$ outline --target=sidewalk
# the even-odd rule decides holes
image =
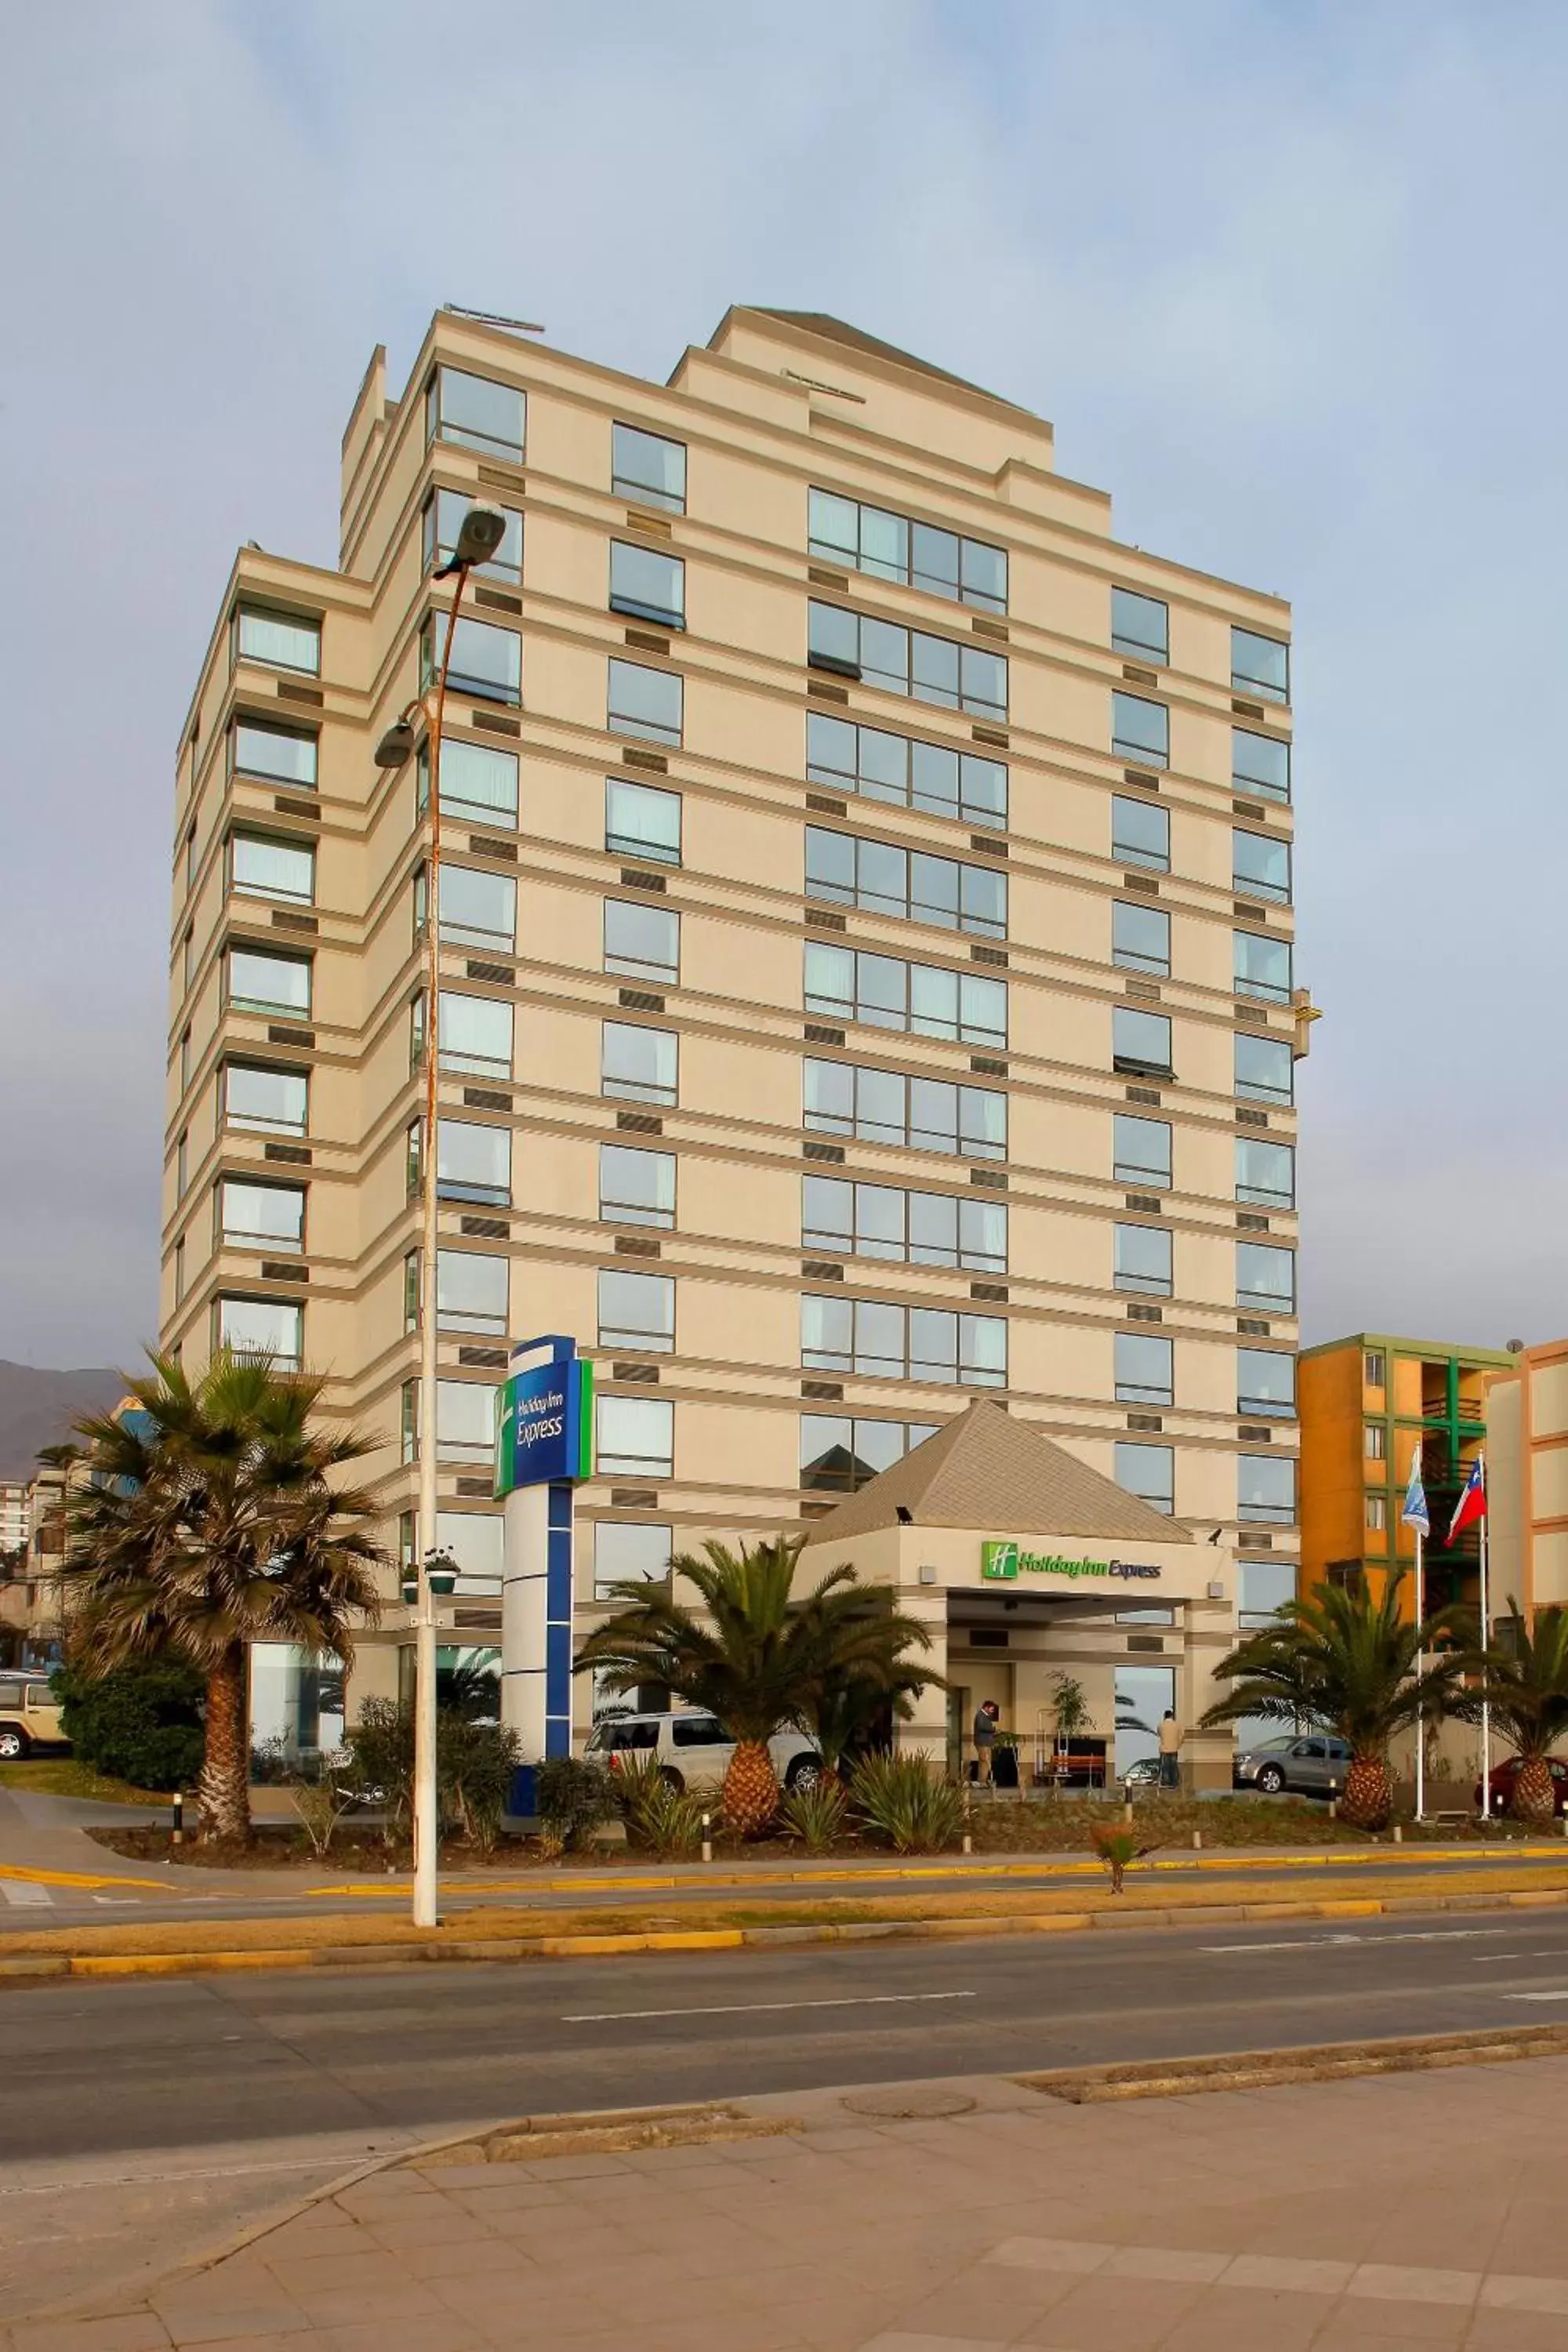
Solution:
[[[1104,2352],[1390,2352],[1417,2340],[1463,2352],[1568,2352],[1568,2236],[1563,2226],[1561,2117],[1568,2093],[1568,2058],[1288,2088],[1073,2107],[999,2077],[744,2102],[747,2115],[798,2121],[788,2137],[490,2164],[410,2162],[328,2195],[213,2266],[89,2318],[17,2324],[0,2337],[5,2352],[154,2352],[221,2342],[239,2352],[474,2352],[494,2345],[595,2352],[985,2352],[1015,2345]]]

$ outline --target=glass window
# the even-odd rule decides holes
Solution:
[[[679,866],[681,861],[682,823],[682,795],[679,793],[612,778],[606,780],[605,821],[605,849],[614,854]]]
[[[519,762],[517,755],[443,735],[440,765],[440,795],[442,814],[478,819],[510,829],[517,825],[519,807]],[[428,745],[421,745],[418,756],[417,807],[422,814],[428,804]]]
[[[612,658],[608,662],[606,731],[679,747],[683,735],[683,681],[679,675]]]
[[[686,501],[687,449],[685,444],[617,422],[612,427],[612,491],[626,499],[684,513]]]
[[[1156,803],[1150,803],[1118,794],[1112,798],[1112,823],[1111,856],[1124,863],[1163,872],[1170,867],[1170,820],[1168,811]]]
[[[673,1349],[675,1325],[675,1283],[669,1276],[602,1269],[598,1275],[598,1346],[603,1349],[626,1349],[644,1352],[668,1352]]]
[[[1173,1077],[1171,1019],[1128,1007],[1112,1008],[1113,1068],[1123,1074]]]
[[[1164,1515],[1173,1515],[1174,1505],[1173,1450],[1171,1446],[1117,1442],[1113,1449],[1115,1483],[1125,1491],[1133,1494]]]
[[[909,584],[925,592],[996,612],[1006,612],[1008,559],[1003,549],[814,488],[808,494],[808,532],[811,553],[876,577]]]
[[[421,1293],[421,1252],[414,1249],[405,1255],[403,1262],[404,1275],[404,1328],[405,1333],[413,1333],[420,1328],[423,1309]]]
[[[1119,1113],[1113,1115],[1113,1176],[1116,1181],[1149,1189],[1168,1189],[1172,1182],[1172,1128],[1167,1122]]]
[[[526,395],[516,388],[444,365],[436,370],[427,394],[426,435],[428,440],[441,439],[521,464],[525,446]]]
[[[308,1123],[308,1076],[303,1073],[228,1062],[223,1070],[225,1123],[233,1129],[303,1136]]]
[[[1168,660],[1168,605],[1164,602],[1128,589],[1111,588],[1111,643],[1114,649],[1135,659],[1163,667]]]
[[[321,621],[241,605],[237,615],[237,636],[238,657],[264,666],[319,675],[321,667]]]
[[[1007,1215],[1005,1203],[813,1176],[803,1178],[802,1247],[838,1254],[1005,1273],[1007,1264]]]
[[[1245,1629],[1267,1627],[1280,1609],[1295,1598],[1296,1570],[1292,1562],[1243,1559],[1238,1563],[1239,1599],[1238,1623]],[[1286,1463],[1272,1466],[1289,1468],[1293,1465]]]
[[[1284,703],[1289,700],[1289,646],[1237,626],[1232,626],[1232,690]]]
[[[1237,1032],[1235,1040],[1236,1093],[1244,1099],[1289,1106],[1293,1100],[1293,1053],[1289,1042]]]
[[[222,1245],[281,1253],[298,1253],[304,1247],[305,1188],[261,1184],[226,1177],[218,1185],[218,1241]]]
[[[316,788],[318,782],[319,748],[316,735],[281,728],[240,716],[234,722],[231,738],[233,772],[308,790]]]
[[[175,1165],[176,1198],[182,1201],[188,1188],[189,1181],[189,1134],[187,1129],[182,1131],[177,1141]]]
[[[1118,966],[1161,977],[1170,975],[1170,916],[1163,909],[1136,903],[1116,901],[1112,908],[1112,962]]]
[[[1288,906],[1291,900],[1291,854],[1289,841],[1233,828],[1233,887],[1238,892]]]
[[[1173,1400],[1173,1346],[1170,1339],[1127,1331],[1114,1333],[1114,1367],[1115,1396],[1118,1402],[1145,1405],[1170,1406]]]
[[[999,719],[1006,717],[1007,666],[1005,657],[812,601],[808,616],[808,665],[859,680],[882,690]]]
[[[416,1380],[408,1380],[402,1384],[400,1394],[400,1460],[405,1465],[413,1463],[418,1456],[419,1414],[419,1382]]]
[[[1162,1226],[1117,1224],[1114,1229],[1114,1278],[1117,1290],[1170,1297],[1173,1290],[1173,1242],[1171,1233]]]
[[[499,1592],[504,1570],[504,1520],[499,1513],[439,1511],[436,1522],[437,1547],[450,1553],[458,1565],[458,1592]],[[495,1653],[479,1653],[474,1654],[493,1656]]]
[[[188,1024],[181,1035],[179,1051],[180,1087],[182,1095],[188,1089],[192,1073],[194,1053],[192,1030]]]
[[[1384,1495],[1370,1494],[1365,1496],[1366,1527],[1370,1532],[1385,1532],[1387,1526],[1387,1502]]]
[[[679,916],[663,908],[611,899],[604,902],[603,930],[604,969],[647,980],[674,983],[679,981]]]
[[[663,1478],[673,1476],[673,1404],[670,1401],[602,1394],[596,1398],[596,1467],[600,1474]]]
[[[505,1128],[452,1119],[444,1116],[437,1122],[437,1197],[480,1205],[507,1206],[510,1203],[510,1131]]]
[[[1290,748],[1288,742],[1239,729],[1232,729],[1233,786],[1243,793],[1288,803],[1290,799]]]
[[[437,1324],[441,1328],[506,1338],[509,1332],[509,1263],[507,1257],[442,1247],[437,1254]]]
[[[302,1362],[303,1308],[296,1302],[224,1297],[216,1300],[216,1347],[239,1354],[269,1356],[279,1370],[299,1370]]]
[[[602,1221],[644,1225],[669,1231],[675,1223],[677,1155],[607,1144],[599,1146],[599,1216]]]
[[[1139,764],[1164,768],[1169,762],[1169,712],[1165,705],[1119,691],[1112,691],[1112,751],[1116,755]]]
[[[1233,934],[1236,993],[1276,1003],[1289,1003],[1291,991],[1291,950],[1288,940],[1239,931]]]
[[[805,887],[808,895],[887,915],[994,937],[1006,936],[1006,876],[992,870],[815,826],[806,827]]]
[[[938,1425],[836,1415],[803,1414],[800,1420],[800,1485],[807,1492],[847,1493],[856,1491],[936,1431]]]
[[[1381,1461],[1386,1459],[1386,1430],[1384,1424],[1378,1423],[1369,1423],[1364,1425],[1364,1453],[1367,1459]]]
[[[1367,1387],[1380,1390],[1386,1387],[1386,1359],[1384,1350],[1365,1350],[1364,1359],[1364,1380]]]
[[[668,1572],[672,1553],[672,1529],[668,1524],[606,1521],[598,1521],[594,1531],[594,1596],[601,1600],[612,1597],[616,1586],[625,1583],[644,1583],[662,1580]]]
[[[279,956],[253,950],[231,947],[228,952],[228,1002],[237,1010],[309,1017],[311,1007],[311,964],[308,959]]]
[[[1005,827],[1007,822],[1008,776],[1005,764],[814,712],[807,715],[807,777],[843,791],[915,808],[976,825]]]
[[[513,1007],[508,1003],[443,991],[439,999],[438,1054],[441,1069],[481,1076],[510,1077],[512,1067]]]
[[[511,877],[443,862],[440,879],[440,929],[443,940],[490,950],[514,950],[516,942],[517,883]],[[422,866],[415,876],[415,919],[416,935],[423,932],[426,917],[426,870]]]
[[[472,1462],[489,1465],[494,1458],[495,1388],[489,1384],[441,1378],[437,1384],[437,1451],[442,1460]]]
[[[1287,1145],[1238,1137],[1236,1141],[1236,1198],[1239,1202],[1255,1204],[1267,1208],[1289,1209],[1294,1203],[1294,1151]]]
[[[907,963],[903,960],[806,942],[805,970],[805,1009],[845,1021],[952,1039],[995,1049],[1006,1048],[1007,983],[942,968]]]
[[[906,1078],[902,1074],[807,1058],[804,1066],[804,1123],[809,1130],[971,1157],[1005,1159],[1008,1098],[1001,1092],[935,1080]]]
[[[453,562],[463,521],[478,501],[452,488],[437,488],[426,501],[422,517],[423,569],[428,572]],[[483,563],[473,566],[474,576],[520,583],[522,575],[522,517],[518,511],[500,507],[488,498],[483,502],[488,511],[500,513],[506,528],[495,555]]]
[[[449,689],[473,698],[515,705],[520,702],[521,687],[521,638],[514,632],[466,617],[456,621],[448,677]],[[449,613],[427,615],[420,638],[420,687],[426,692],[437,682],[451,621]]]
[[[671,629],[685,628],[684,584],[685,568],[683,560],[629,543],[616,541],[611,546],[609,609]]]
[[[174,1296],[176,1306],[183,1301],[186,1286],[185,1265],[185,1239],[182,1235],[175,1243],[173,1264]]]
[[[237,832],[230,838],[231,886],[237,895],[280,899],[307,906],[314,902],[315,855],[310,845]]]
[[[1237,1306],[1276,1315],[1289,1316],[1295,1313],[1295,1254],[1289,1249],[1247,1242],[1237,1244]]]
[[[1241,1454],[1237,1462],[1238,1517],[1245,1521],[1287,1524],[1295,1522],[1297,1508],[1297,1463],[1291,1456]]]
[[[1290,1353],[1241,1347],[1237,1351],[1237,1411],[1247,1415],[1292,1417],[1295,1411],[1295,1357]]]
[[[1005,1386],[1006,1378],[1006,1319],[956,1314],[944,1310],[911,1308],[882,1302],[807,1295],[801,1298],[801,1360],[804,1367],[878,1377],[904,1378],[944,1383]]]
[[[601,1074],[601,1092],[608,1097],[674,1106],[678,1097],[678,1038],[676,1034],[616,1022],[603,1023]]]

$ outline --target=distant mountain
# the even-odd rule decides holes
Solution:
[[[0,1480],[26,1479],[34,1473],[37,1448],[68,1440],[72,1422],[80,1414],[111,1408],[126,1391],[123,1375],[111,1369],[96,1368],[71,1370],[41,1369],[0,1360]]]

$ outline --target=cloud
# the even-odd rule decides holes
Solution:
[[[1508,8],[1139,0],[1092,11],[1050,0],[858,0],[772,10],[605,0],[572,9],[506,0],[79,0],[8,26],[14,87],[28,98],[0,164],[12,359],[0,382],[15,550],[0,590],[12,684],[0,842],[8,912],[0,1319],[8,1351],[59,1360],[127,1353],[152,1321],[163,1104],[172,749],[234,545],[246,539],[330,562],[335,541],[337,437],[372,344],[405,367],[434,305],[449,298],[543,319],[560,345],[657,378],[738,299],[830,309],[1050,415],[1064,471],[1110,488],[1125,539],[1292,596],[1297,609],[1302,974],[1325,1007],[1303,1090],[1304,1307],[1312,1336],[1348,1325],[1540,1338],[1565,1320],[1553,1234],[1564,1144],[1557,1027],[1562,754],[1554,703],[1562,624],[1554,549],[1565,518],[1558,423],[1568,17],[1532,0]]]

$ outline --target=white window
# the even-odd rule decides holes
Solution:
[[[682,802],[680,793],[617,779],[606,779],[605,849],[615,855],[679,866],[681,859]]]
[[[510,1131],[507,1129],[442,1118],[437,1124],[437,1195],[442,1199],[503,1207],[510,1205]]]
[[[239,1130],[301,1135],[308,1131],[308,1076],[303,1073],[232,1063],[224,1071],[224,1099],[226,1125]]]
[[[604,964],[606,971],[656,982],[678,983],[679,973],[679,917],[675,911],[638,901],[605,900],[603,917]]]
[[[612,491],[633,502],[653,505],[677,512],[685,512],[687,450],[683,443],[617,422],[612,427]]]
[[[517,883],[510,876],[443,863],[440,877],[440,928],[442,940],[490,950],[513,951],[516,942]],[[416,935],[423,932],[426,917],[426,870],[422,866],[415,877],[415,926]]]
[[[1166,1516],[1173,1514],[1173,1448],[1164,1445],[1119,1442],[1114,1444],[1114,1477],[1117,1484]]]
[[[610,1598],[614,1585],[628,1582],[640,1583],[661,1580],[668,1570],[672,1549],[672,1529],[668,1524],[600,1521],[594,1530],[594,1591],[595,1599]]]
[[[241,605],[236,617],[238,656],[260,665],[319,675],[321,667],[321,623],[317,620]]]
[[[607,731],[679,747],[683,738],[683,682],[680,676],[611,657],[608,663]]]
[[[437,1255],[437,1319],[439,1328],[505,1338],[509,1329],[509,1262],[506,1256],[443,1248]]]
[[[438,1456],[444,1460],[491,1463],[494,1450],[494,1388],[489,1384],[441,1379],[437,1385],[437,1437]]]
[[[1139,764],[1164,769],[1169,760],[1169,713],[1165,705],[1118,691],[1112,693],[1112,751],[1119,756]]]
[[[440,797],[442,813],[511,829],[517,825],[519,808],[519,762],[517,755],[443,735],[441,747]],[[429,746],[422,745],[418,756],[418,807],[422,813],[428,803]]]
[[[602,1221],[645,1225],[668,1230],[675,1225],[676,1154],[602,1143],[599,1159],[599,1215]]]
[[[520,389],[445,365],[437,368],[427,392],[426,433],[428,440],[444,439],[479,452],[521,464],[525,447],[526,396]]]
[[[315,735],[281,728],[242,716],[235,720],[231,739],[232,765],[236,772],[305,789],[314,789],[318,782],[318,742]]]
[[[298,1370],[302,1362],[303,1308],[295,1302],[223,1297],[216,1301],[216,1345],[237,1353],[269,1356],[279,1370]]]
[[[521,698],[521,639],[513,632],[466,617],[456,621],[448,677],[449,690],[474,698],[516,705]],[[442,613],[427,616],[420,637],[420,685],[424,692],[436,683],[441,667],[451,615]]]
[[[308,959],[279,956],[235,946],[228,952],[228,1002],[237,1010],[309,1017],[312,1007],[311,964]]]
[[[231,875],[233,890],[237,895],[277,899],[307,906],[314,903],[315,854],[311,845],[237,832],[231,839]]]
[[[218,1238],[224,1245],[276,1253],[299,1253],[303,1247],[306,1192],[303,1187],[261,1184],[226,1177],[218,1186]]]
[[[504,1572],[504,1520],[500,1513],[438,1511],[436,1521],[436,1548],[448,1553],[458,1565],[458,1592],[490,1594],[499,1591]]]
[[[675,1282],[668,1276],[605,1269],[598,1274],[598,1344],[601,1349],[667,1353],[674,1348],[675,1315]]]
[[[679,1043],[677,1034],[607,1021],[603,1024],[601,1091],[605,1097],[673,1106],[678,1097]]]
[[[441,991],[439,1002],[439,1058],[442,1069],[481,1076],[510,1077],[512,1068],[513,1008],[510,1003]]]
[[[673,1403],[669,1401],[601,1394],[596,1402],[597,1467],[599,1474],[667,1479],[673,1475]]]

